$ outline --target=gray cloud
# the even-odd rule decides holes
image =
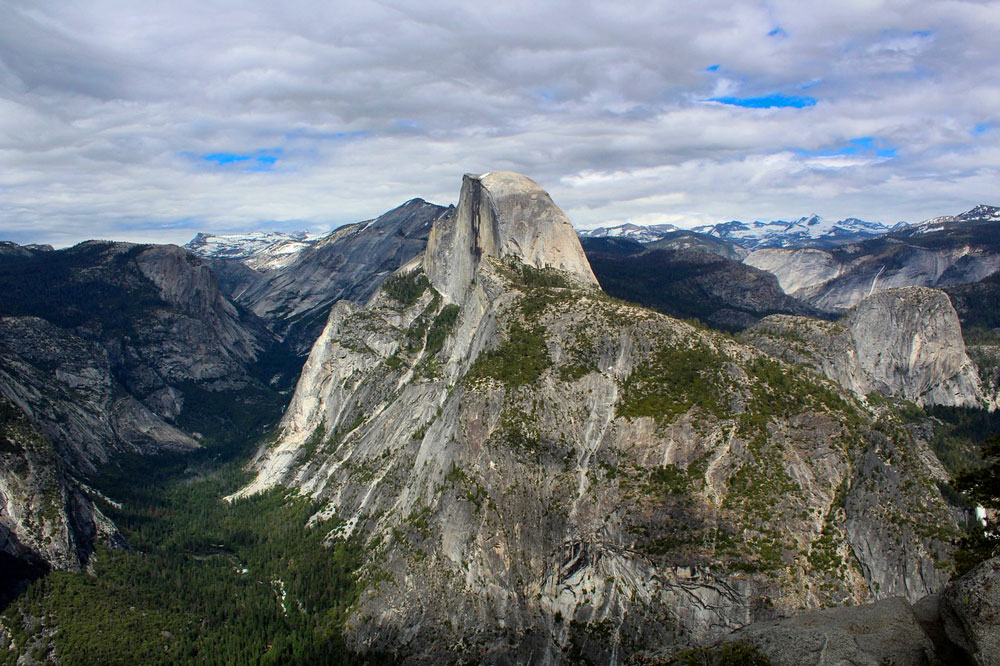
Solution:
[[[0,7],[0,237],[64,245],[91,237],[183,242],[197,230],[217,232],[261,228],[326,228],[373,216],[415,195],[446,204],[456,198],[461,173],[505,168],[522,171],[543,184],[579,227],[623,221],[697,223],[735,218],[785,218],[813,212],[832,217],[857,216],[891,222],[957,212],[993,197],[1000,172],[1000,2],[735,3],[563,2],[305,2],[177,2],[151,6],[111,0],[71,3],[10,0]],[[706,99],[805,95],[817,101],[808,108],[742,108]],[[205,155],[249,156],[229,163]],[[849,142],[872,136],[869,147]]]

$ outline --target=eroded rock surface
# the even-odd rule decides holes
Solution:
[[[797,617],[753,624],[726,637],[723,642],[738,641],[754,643],[774,666],[817,666],[847,664],[869,666],[986,666],[1000,663],[1000,559],[994,557],[950,584],[941,593],[929,595],[912,605],[900,597],[861,606],[836,608],[802,614]]]
[[[755,643],[767,655],[773,666],[829,666],[843,664],[855,666],[883,666],[890,663],[899,666],[930,666],[941,663],[937,658],[934,645],[922,629],[911,607],[904,599],[896,597],[865,606],[827,609],[784,620],[755,624],[737,633],[735,638]]]
[[[940,609],[948,638],[961,648],[980,666],[1000,663],[1000,558],[995,558],[980,565],[948,587],[941,595]]]

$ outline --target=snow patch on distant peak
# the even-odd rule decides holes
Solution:
[[[955,215],[934,217],[912,226],[915,234],[924,234],[934,232],[965,223],[990,222],[1000,222],[1000,207],[980,204],[965,212]]]
[[[604,237],[625,238],[644,243],[652,242],[661,239],[667,234],[681,230],[677,226],[670,224],[640,225],[629,223],[592,229],[579,230],[577,234],[581,237],[600,238]]]
[[[240,234],[213,234],[201,233],[182,247],[204,258],[237,260],[256,270],[267,271],[277,270],[291,263],[300,252],[322,238],[324,234],[311,234],[307,231],[287,232],[251,232]]]

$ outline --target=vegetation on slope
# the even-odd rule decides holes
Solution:
[[[247,480],[239,465],[249,448],[232,443],[193,455],[164,456],[157,459],[131,458],[93,482],[101,492],[122,502],[120,508],[100,499],[101,508],[120,528],[134,550],[99,549],[93,561],[93,575],[55,571],[34,582],[2,615],[13,643],[0,646],[0,664],[15,664],[20,653],[44,660],[54,656],[65,664],[325,664],[380,663],[382,658],[357,656],[342,643],[341,627],[363,584],[355,575],[365,556],[358,540],[335,537],[338,519],[308,522],[319,507],[283,489],[229,504],[220,498]]]
[[[415,270],[410,272],[394,275],[387,278],[383,284],[382,288],[388,296],[404,307],[409,307],[416,303],[419,298],[430,285],[429,281],[423,271]]]

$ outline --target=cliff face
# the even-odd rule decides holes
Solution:
[[[552,201],[548,194],[533,181],[524,176],[510,172],[498,171],[479,176],[465,175],[456,214],[442,220],[432,228],[423,262],[423,270],[434,286],[449,303],[461,302],[474,278],[479,265],[484,258],[516,257],[526,265],[536,268],[553,268],[569,275],[583,285],[597,286],[597,282],[570,221]]]
[[[985,401],[976,367],[967,356],[957,315],[946,293],[934,289],[910,287],[879,292],[862,301],[837,324],[780,315],[764,319],[746,338],[762,349],[786,360],[811,365],[860,397],[873,392],[914,401],[918,404],[981,407]]]
[[[286,483],[325,502],[322,512],[345,521],[332,538],[354,533],[366,540],[372,556],[362,575],[369,584],[349,620],[349,636],[356,647],[392,650],[420,663],[460,656],[494,662],[558,663],[572,656],[616,664],[634,652],[710,639],[753,621],[800,609],[902,594],[915,599],[942,586],[949,574],[935,563],[946,560],[957,517],[930,480],[942,473],[922,436],[903,427],[889,414],[877,420],[835,384],[814,372],[788,366],[734,340],[607,297],[597,288],[575,236],[563,237],[561,213],[529,179],[510,173],[465,178],[456,214],[435,224],[426,255],[386,282],[365,307],[339,302],[313,348],[275,442],[261,449],[254,463],[256,478],[243,495]]]
[[[79,569],[86,563],[96,538],[101,537],[113,544],[121,543],[117,530],[94,505],[83,485],[74,476],[51,441],[40,432],[23,412],[6,399],[0,397],[0,560],[4,565],[4,575],[0,581],[0,599],[16,589],[21,577],[51,567],[63,569]]]

